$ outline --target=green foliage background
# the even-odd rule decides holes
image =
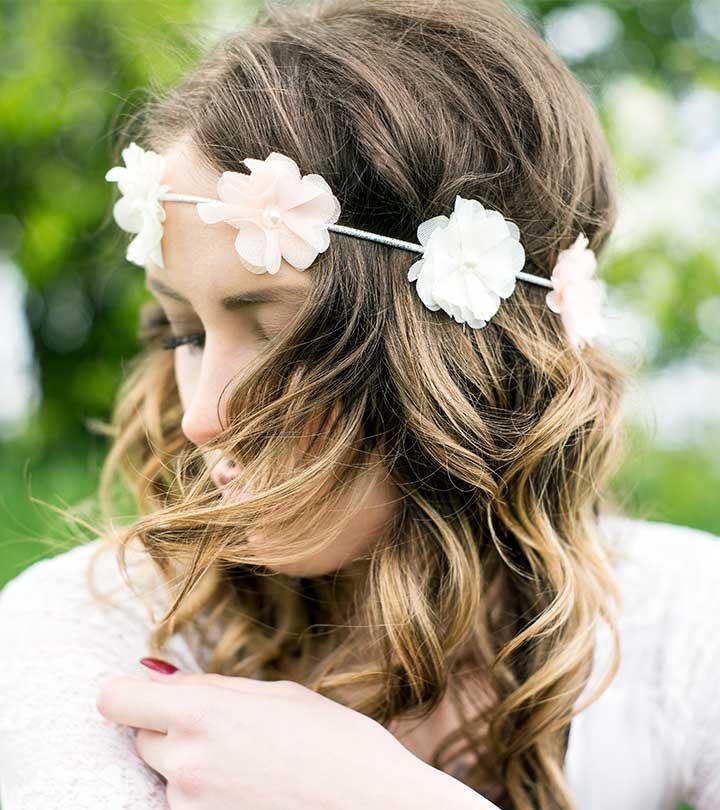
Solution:
[[[26,309],[41,377],[42,401],[22,433],[0,442],[0,585],[47,552],[37,537],[60,537],[71,531],[56,514],[32,501],[31,497],[66,507],[93,492],[106,443],[88,430],[88,420],[107,417],[125,362],[139,349],[136,334],[138,305],[145,299],[140,270],[123,259],[127,240],[110,218],[115,187],[104,180],[117,127],[141,102],[147,85],[163,86],[177,78],[202,45],[226,29],[244,24],[255,3],[197,0],[146,2],[75,0],[0,0],[0,253],[20,267],[28,286]],[[627,77],[671,109],[692,87],[720,91],[720,42],[707,27],[707,4],[685,0],[655,0],[643,3],[614,1],[600,4],[620,24],[611,44],[571,64],[598,105],[615,153],[622,182],[641,183],[662,170],[663,159],[648,136],[648,149],[627,148],[628,127],[613,109],[611,87]],[[720,298],[719,230],[694,243],[678,245],[672,233],[658,233],[613,254],[600,270],[621,301],[655,325],[657,340],[643,371],[650,375],[697,356],[718,367],[720,330],[703,329],[697,313],[704,303]],[[613,485],[634,514],[720,532],[720,442],[715,427],[673,447],[658,441],[650,424],[628,420],[629,454]],[[514,4],[546,34],[561,13],[587,7],[577,3],[536,1]],[[675,203],[674,182],[664,188],[670,207]]]

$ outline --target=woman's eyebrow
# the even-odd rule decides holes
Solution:
[[[234,310],[246,306],[254,304],[278,302],[300,303],[307,297],[304,289],[288,285],[274,285],[271,287],[267,287],[235,294],[222,298],[221,305],[227,310]],[[189,300],[160,280],[153,277],[146,277],[146,288],[180,302],[190,304]]]

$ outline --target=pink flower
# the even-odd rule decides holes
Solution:
[[[197,211],[202,220],[209,224],[224,222],[238,229],[235,245],[236,251],[253,273],[278,273],[283,258],[298,270],[306,270],[320,253],[326,250],[330,243],[327,225],[337,222],[340,214],[340,204],[323,178],[316,174],[301,176],[298,166],[291,158],[273,151],[264,161],[248,158],[242,162],[250,169],[250,174],[224,171],[218,181],[218,201],[197,203]]]
[[[591,343],[604,331],[604,322],[603,309],[606,298],[606,292],[603,282],[594,277],[597,263],[594,252],[586,247],[589,241],[585,235],[580,233],[570,248],[560,251],[559,255],[551,275],[553,290],[546,295],[546,303],[552,311],[561,315],[564,327],[571,343],[578,348]]]

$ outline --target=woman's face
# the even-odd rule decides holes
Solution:
[[[174,349],[176,383],[183,409],[182,430],[189,441],[199,446],[215,436],[227,422],[225,416],[226,400],[232,383],[253,359],[294,317],[307,293],[312,267],[302,272],[283,261],[278,274],[256,274],[248,270],[233,247],[237,229],[225,223],[207,225],[199,218],[194,204],[164,202],[166,215],[162,245],[164,269],[149,261],[146,267],[146,286],[155,295],[170,322],[174,336],[204,333],[204,345],[185,344]],[[374,474],[377,479],[361,513],[343,521],[348,509],[338,510],[337,539],[331,547],[281,572],[297,576],[315,576],[338,570],[365,552],[392,518],[399,494],[381,464]],[[162,180],[175,192],[216,198],[218,174],[201,164],[189,143],[183,140],[164,152],[166,170]],[[229,487],[238,471],[231,459],[217,457],[217,451],[204,453],[213,481],[220,488]],[[352,487],[346,494],[348,508],[355,496]]]

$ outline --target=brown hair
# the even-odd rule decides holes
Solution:
[[[312,286],[297,318],[233,388],[227,428],[210,444],[239,459],[252,499],[221,507],[198,452],[180,431],[181,409],[170,357],[156,346],[164,326],[146,323],[145,344],[121,387],[110,430],[115,435],[102,480],[106,501],[117,472],[132,484],[142,516],[107,538],[121,560],[129,540],[137,537],[174,589],[171,605],[154,630],[153,653],[159,656],[171,634],[195,627],[206,638],[206,670],[265,679],[283,677],[283,660],[296,656],[303,683],[387,724],[400,715],[422,717],[459,684],[451,675],[475,673],[493,694],[434,752],[433,765],[446,769],[459,743],[478,760],[464,780],[504,807],[528,810],[574,807],[562,769],[569,725],[591,668],[596,623],[606,621],[618,642],[612,601],[620,599],[597,518],[611,504],[604,486],[619,457],[625,372],[599,346],[573,351],[559,319],[545,304],[546,289],[520,282],[485,329],[471,329],[424,307],[406,276],[411,253],[332,233],[330,248],[312,266]],[[240,171],[244,157],[264,158],[273,150],[291,156],[304,173],[321,173],[342,203],[342,223],[414,242],[418,222],[451,210],[456,194],[479,200],[517,223],[526,253],[525,271],[548,277],[557,255],[582,230],[599,256],[616,219],[612,164],[595,109],[578,81],[529,24],[495,0],[323,0],[296,7],[267,5],[250,27],[223,37],[176,88],[152,98],[122,135],[158,152],[187,137],[210,168]],[[345,600],[337,576],[291,577],[269,571],[273,564],[296,560],[332,541],[329,515],[347,486],[368,468],[373,451],[378,451],[403,496],[398,519],[368,556],[366,577]],[[255,557],[244,538],[261,527],[264,535],[283,538]],[[300,459],[297,449],[311,419],[319,421]]]

